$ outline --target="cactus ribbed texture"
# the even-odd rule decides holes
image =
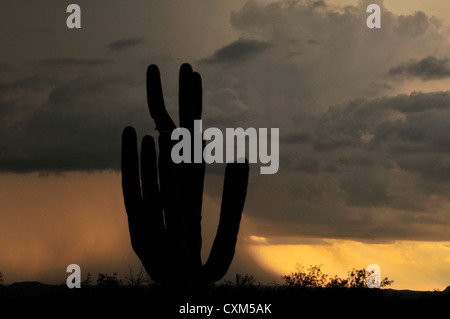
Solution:
[[[204,265],[201,259],[201,217],[205,163],[188,163],[174,164],[171,158],[171,150],[174,142],[170,138],[171,132],[176,126],[165,109],[158,66],[150,65],[147,71],[147,94],[149,110],[159,132],[159,157],[157,162],[156,156],[155,143],[151,136],[145,136],[142,140],[140,167],[138,152],[136,131],[131,127],[124,128],[122,139],[122,184],[124,200],[127,213],[132,246],[150,276],[157,282],[171,284],[197,285],[218,281],[225,275],[234,256],[238,232],[247,190],[249,163],[229,163],[226,168],[219,224],[216,236],[208,259]],[[190,64],[183,64],[180,69],[179,84],[179,113],[180,127],[188,128],[192,135],[194,119],[201,119],[202,107],[202,85],[200,75],[192,70]]]

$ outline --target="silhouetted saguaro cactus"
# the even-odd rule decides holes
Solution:
[[[155,142],[151,136],[145,136],[142,141],[140,164],[138,153],[136,131],[131,127],[124,128],[122,139],[122,184],[124,200],[127,213],[132,246],[148,273],[155,281],[163,283],[183,283],[189,285],[213,282],[223,278],[234,256],[238,232],[247,190],[249,163],[229,163],[226,168],[219,224],[217,233],[208,259],[204,265],[201,260],[201,214],[205,168],[205,163],[189,163],[174,164],[171,158],[171,151],[173,144],[169,136],[176,126],[165,109],[158,66],[150,65],[147,71],[147,96],[150,113],[159,132],[159,158],[157,164]],[[183,64],[180,69],[179,88],[179,110],[180,126],[190,129],[192,137],[194,119],[201,119],[202,107],[202,87],[200,74],[192,71],[190,64]]]

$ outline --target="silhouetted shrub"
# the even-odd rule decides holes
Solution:
[[[302,265],[297,265],[297,271],[287,275],[281,277],[283,278],[285,287],[300,287],[311,288],[315,287],[342,288],[367,288],[367,280],[370,274],[364,269],[357,269],[353,268],[348,274],[347,278],[340,278],[336,275],[331,277],[320,270],[321,266],[310,266],[306,272]],[[394,282],[386,277],[380,281],[380,287],[386,287],[391,285]]]
[[[122,284],[122,279],[121,281],[118,277],[118,274],[115,272],[114,271],[112,275],[101,273],[98,274],[97,283],[98,286],[110,286],[108,287],[114,286],[118,286]]]
[[[125,284],[128,285],[137,287],[138,286],[150,285],[155,283],[150,277],[143,269],[142,266],[139,272],[136,277],[133,273],[132,267],[130,265],[128,266],[129,270],[129,275],[125,277]]]
[[[88,286],[92,284],[92,277],[90,273],[88,272],[85,281],[84,279],[81,283],[82,288],[84,286]]]
[[[292,287],[325,287],[326,285],[328,275],[321,272],[320,266],[310,266],[307,273],[302,265],[297,265],[297,271],[290,274],[291,275],[281,276],[285,283],[285,286]]]
[[[236,286],[247,287],[251,287],[256,285],[256,280],[254,276],[252,275],[247,274],[243,275],[239,274],[236,274],[235,278],[235,282]]]
[[[364,288],[367,286],[366,282],[368,275],[368,274],[365,269],[357,269],[353,268],[349,273],[348,275],[347,286],[351,288]]]
[[[348,279],[339,278],[339,277],[335,275],[334,277],[330,277],[330,278],[326,286],[326,287],[331,288],[348,287]]]
[[[0,285],[3,285],[4,279],[3,273],[1,271],[0,273]]]
[[[224,280],[224,286],[233,286],[235,287],[246,288],[257,286],[256,279],[253,275],[247,274],[243,275],[238,273],[235,276],[235,280],[234,282],[230,280]]]
[[[349,273],[347,281],[347,287],[352,288],[367,288],[367,282],[368,276],[372,273],[368,273],[365,269],[360,269],[360,270],[353,268]],[[391,285],[394,281],[390,280],[386,277],[385,278],[381,280],[380,285],[382,287],[386,287]]]

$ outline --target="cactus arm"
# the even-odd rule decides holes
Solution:
[[[193,81],[193,72],[192,67],[188,64],[184,64],[180,67],[179,78],[179,100],[178,98],[179,106],[179,121],[180,127],[188,128],[192,134],[194,115],[194,108],[197,107],[194,103],[193,98],[193,88],[194,90]]]
[[[147,92],[147,100],[150,113],[151,117],[153,118],[156,125],[156,129],[161,132],[161,131],[172,132],[176,127],[173,121],[165,108],[163,95],[159,70],[157,66],[152,64],[148,67],[146,76]]]
[[[124,130],[122,138],[122,186],[124,199],[128,220],[131,242],[133,249],[141,260],[146,270],[152,278],[158,281],[164,281],[166,271],[163,262],[165,258],[165,246],[161,244],[164,234],[164,230],[163,215],[159,199],[159,192],[157,178],[155,145],[152,137],[147,136],[142,140],[141,163],[141,174],[139,174],[139,166],[136,134],[133,128],[128,127]]]
[[[135,130],[131,127],[126,127],[123,132],[122,137],[121,171],[122,173],[122,186],[124,202],[128,216],[132,216],[136,214],[141,204],[141,193],[139,172],[139,168],[137,144],[137,139]]]
[[[213,282],[221,279],[227,271],[232,261],[235,251],[235,247],[247,191],[249,168],[247,160],[245,163],[229,163],[226,168],[221,208],[218,230],[208,259],[203,268],[203,273],[202,280],[206,283]]]
[[[123,130],[122,139],[121,171],[122,173],[122,187],[125,207],[127,213],[131,242],[133,249],[140,258],[145,258],[147,248],[144,242],[142,230],[142,224],[143,220],[142,207],[143,201],[142,201],[139,169],[139,165],[137,145],[137,139],[135,130],[131,127],[128,127]]]

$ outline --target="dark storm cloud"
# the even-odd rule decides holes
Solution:
[[[398,22],[398,29],[401,34],[408,37],[417,37],[423,35],[432,25],[436,23],[435,19],[429,17],[422,11],[418,11],[411,15],[402,15],[397,18]]]
[[[132,48],[142,44],[145,42],[144,38],[137,37],[135,38],[131,38],[118,40],[110,43],[109,42],[108,47],[112,50],[119,51]]]
[[[99,58],[88,59],[68,57],[58,57],[60,58],[56,58],[44,59],[41,63],[40,61],[40,65],[48,67],[69,66],[91,66],[102,65],[106,64],[111,63],[111,61],[107,59]]]
[[[313,39],[309,39],[308,41],[307,39],[307,43],[311,45],[317,45],[321,44],[321,42]]]
[[[297,167],[298,170],[314,174],[317,174],[319,170],[319,161],[317,158],[303,157],[298,160]]]
[[[265,233],[275,236],[291,234],[345,238],[412,239],[425,238],[448,239],[448,232],[443,230],[450,228],[450,219],[446,213],[445,206],[450,196],[449,173],[450,169],[450,99],[450,92],[417,93],[372,99],[356,99],[336,105],[323,112],[297,120],[301,128],[305,122],[310,125],[300,130],[286,134],[280,145],[282,168],[276,176],[271,176],[265,185],[259,185],[257,197],[261,199],[273,193],[273,189],[278,189],[277,194],[272,196],[270,202],[257,200],[248,204],[248,214],[254,218],[265,221]],[[274,222],[271,210],[284,212],[276,217],[277,222],[270,226],[268,222]],[[440,204],[430,203],[430,198]]]
[[[446,175],[448,169],[444,163],[448,161],[450,150],[450,96],[450,92],[421,93],[369,100],[361,99],[352,101],[346,104],[333,107],[314,120],[316,130],[312,133],[314,137],[312,144],[318,152],[345,154],[348,149],[353,155],[358,154],[371,161],[364,160],[355,162],[350,162],[353,166],[358,163],[384,163],[386,168],[396,165],[403,166],[406,170],[406,165],[399,165],[400,162],[412,160],[416,157],[427,159],[423,164],[423,172],[430,171],[430,164],[437,175]],[[441,158],[437,163],[429,160],[430,156]],[[418,163],[415,168],[420,171]]]
[[[254,40],[250,39],[243,39],[241,38],[219,49],[210,57],[205,58],[200,61],[210,63],[239,63],[244,62],[257,56],[265,51],[271,47],[272,45],[263,41]]]
[[[434,92],[432,93],[413,93],[409,95],[402,95],[371,100],[361,99],[353,100],[347,103],[332,107],[325,113],[315,119],[318,129],[315,133],[316,138],[313,143],[316,150],[321,151],[329,151],[347,148],[359,148],[364,147],[371,150],[383,148],[387,151],[394,153],[450,152],[450,128],[447,124],[450,117],[450,92]]]
[[[285,136],[284,135],[280,137],[281,141],[281,142],[290,143],[305,143],[311,141],[311,139],[312,137],[310,133],[305,131],[300,131],[296,132],[292,132]]]
[[[431,56],[429,56],[419,61],[412,61],[407,63],[403,63],[389,70],[389,75],[396,76],[417,77],[425,81],[427,80],[440,79],[446,78],[450,77],[450,66],[449,59],[445,58],[441,59]]]
[[[312,5],[314,8],[319,7],[325,7],[326,5],[325,1],[323,0],[316,0],[318,1],[314,1],[312,4]]]
[[[39,84],[43,82],[42,78],[35,75],[34,75],[18,79],[14,81],[6,82],[0,82],[0,92],[4,93],[5,95],[8,91],[12,90],[30,88],[35,88],[39,86]],[[0,99],[2,98],[1,96]]]
[[[149,129],[146,108],[135,106],[140,104],[139,99],[135,100],[134,106],[130,106],[129,100],[120,95],[120,91],[128,86],[130,91],[136,90],[126,79],[114,77],[90,77],[78,77],[73,80],[56,84],[42,105],[35,106],[29,110],[27,116],[22,115],[13,101],[8,108],[10,112],[2,112],[0,120],[9,124],[0,129],[0,142],[1,146],[0,159],[1,171],[18,172],[28,172],[37,171],[44,172],[83,171],[118,169],[120,162],[120,148],[121,132],[125,125],[129,124],[137,126],[141,132]],[[135,119],[142,119],[141,123]]]

